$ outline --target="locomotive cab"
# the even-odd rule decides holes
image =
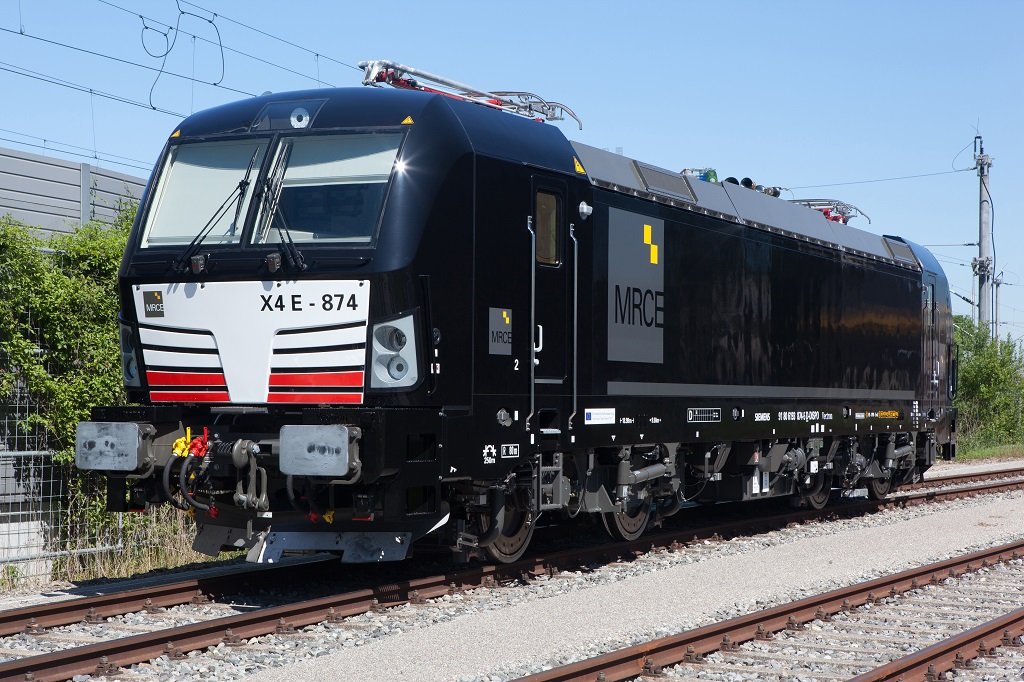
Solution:
[[[125,387],[133,407],[101,407],[78,429],[77,466],[107,472],[111,510],[165,501],[196,512],[201,529],[196,547],[214,553],[222,546],[255,546],[261,560],[272,561],[288,550],[338,550],[347,562],[404,558],[412,542],[445,522],[450,511],[439,494],[445,467],[439,414],[446,404],[469,405],[467,377],[439,375],[445,358],[470,354],[470,341],[450,324],[459,307],[469,307],[469,272],[447,269],[444,256],[471,261],[472,216],[462,199],[471,182],[471,147],[444,99],[418,93],[353,91],[339,95],[317,91],[263,97],[191,116],[171,135],[141,204],[120,272],[120,333]]]

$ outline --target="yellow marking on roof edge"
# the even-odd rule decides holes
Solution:
[[[411,115],[407,115],[402,121],[401,124],[404,125],[410,125],[414,124],[414,121]]]

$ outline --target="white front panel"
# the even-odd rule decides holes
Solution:
[[[272,368],[293,369],[307,368],[311,370],[334,367],[363,366],[365,359],[365,346],[364,348],[344,351],[300,354],[275,355],[271,364]]]
[[[320,331],[311,331],[302,333],[282,334],[277,335],[273,345],[276,350],[289,349],[297,349],[321,346],[360,344],[366,343],[366,327],[355,327],[347,329]]]
[[[180,353],[146,349],[144,353],[144,359],[147,365],[156,367],[210,369],[221,367],[221,361],[217,354],[206,354]]]
[[[154,329],[140,328],[140,339],[143,344],[163,346],[186,349],[216,349],[216,344],[214,338],[208,334],[179,333]]]
[[[309,368],[312,372],[327,367],[350,366],[362,371],[365,364],[365,346],[370,284],[367,280],[303,280],[286,282],[262,281],[152,284],[135,286],[133,292],[137,315],[142,326],[143,356],[147,366],[172,371],[222,367],[231,403],[267,403],[271,367]],[[216,354],[189,353],[188,349],[209,346],[202,336],[168,333],[176,329],[210,332],[215,342]],[[317,330],[315,334],[286,334],[275,337],[280,331],[337,326],[348,325],[340,329]],[[183,352],[176,353],[163,349],[145,349],[146,345],[167,346],[176,339]],[[274,354],[275,344],[278,349],[305,349],[305,353]],[[336,351],[330,346],[358,344],[356,348]],[[162,328],[154,334],[146,330],[145,326]]]

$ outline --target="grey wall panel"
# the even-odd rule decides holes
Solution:
[[[112,222],[119,200],[124,198],[139,199],[145,184],[145,179],[76,162],[15,150],[0,148],[0,216],[8,214],[18,221],[37,228],[43,235],[73,231],[78,224],[94,218],[106,222]]]
[[[94,190],[112,194],[123,195],[127,192],[131,194],[137,199],[145,183],[145,179],[125,175],[93,167],[91,171],[91,185]]]
[[[5,174],[0,168],[0,186],[9,193],[22,194],[28,196],[47,197],[75,202],[77,205],[80,197],[80,190],[77,177],[74,185],[61,182],[55,182],[48,178],[11,174]]]
[[[59,159],[8,149],[0,148],[0,168],[4,174],[16,175],[39,178],[54,182],[77,186],[79,182],[80,170],[80,164]]]

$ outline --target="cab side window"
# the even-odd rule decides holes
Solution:
[[[538,191],[536,195],[535,210],[536,252],[537,263],[555,266],[561,263],[560,245],[561,241],[560,234],[561,230],[560,219],[560,197],[549,192]]]

